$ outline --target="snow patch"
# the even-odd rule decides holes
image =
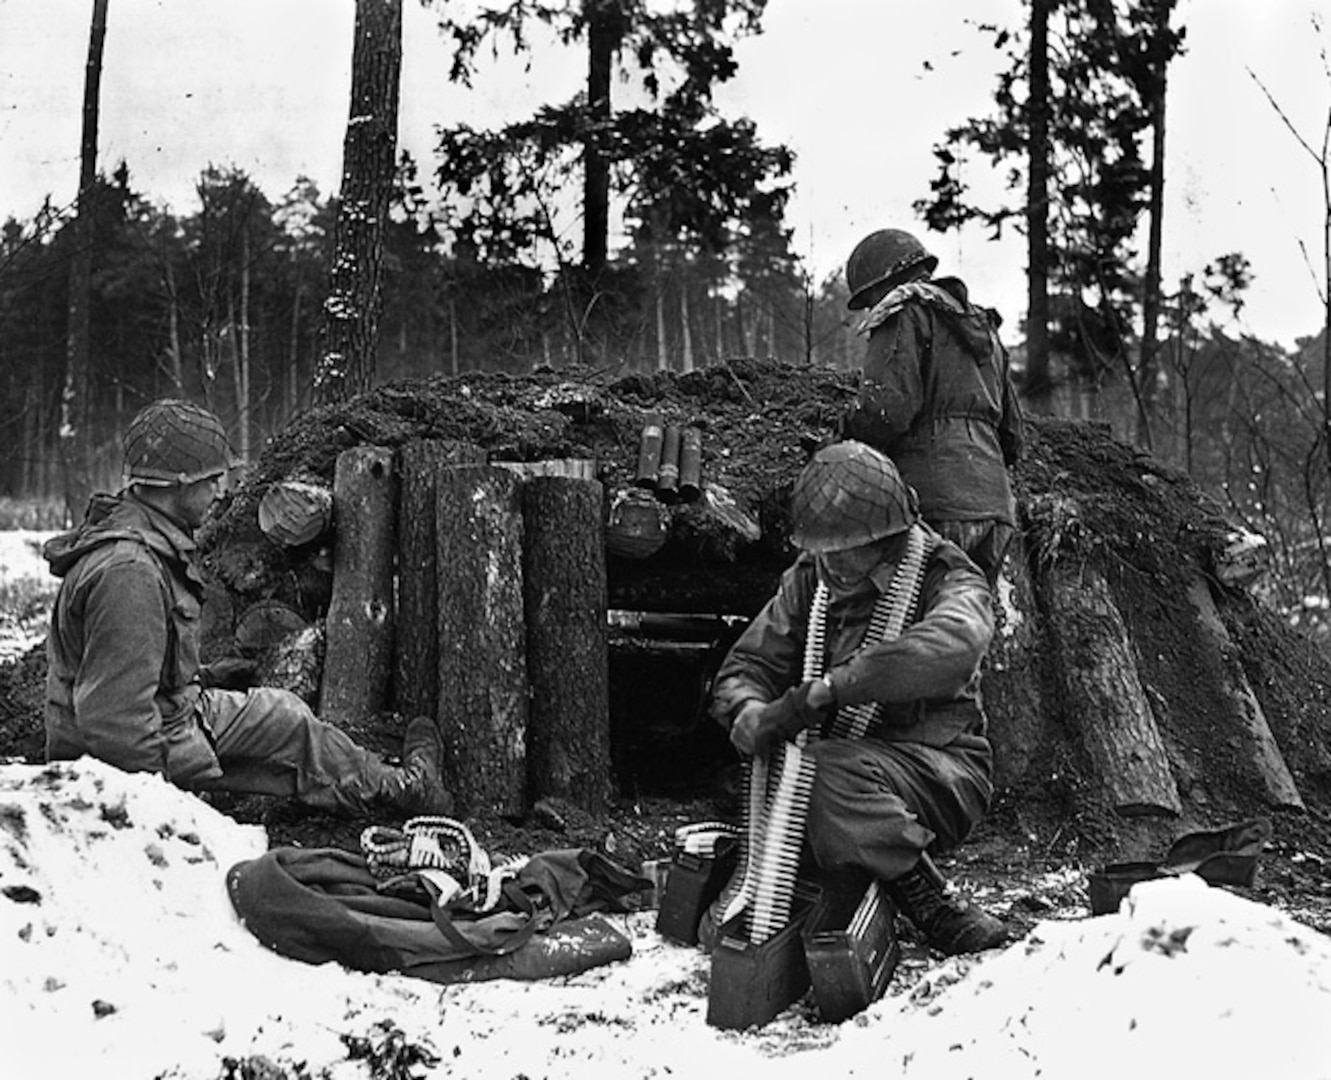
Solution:
[[[631,960],[556,980],[449,986],[288,961],[261,947],[235,916],[225,892],[225,871],[267,848],[263,830],[235,822],[154,776],[130,775],[86,759],[54,766],[0,765],[0,1058],[6,1075],[39,1078],[155,1076],[215,1080],[233,1063],[263,1058],[288,1075],[364,1076],[363,1066],[349,1062],[344,1036],[370,1039],[389,1025],[439,1059],[417,1075],[502,1080],[522,1075],[560,1080],[762,1075],[768,1080],[808,1080],[808,1076],[915,1078],[1151,1077],[1180,1068],[1216,1080],[1277,1076],[1284,1080],[1326,1080],[1331,1074],[1325,1027],[1331,1012],[1331,940],[1274,910],[1187,877],[1141,883],[1116,915],[1044,923],[1005,951],[948,961],[841,1026],[814,1024],[803,1005],[787,1010],[759,1032],[720,1032],[705,1025],[709,961],[699,950],[672,945],[654,932],[654,912],[615,917],[635,949]]]

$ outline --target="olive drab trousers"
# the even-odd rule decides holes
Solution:
[[[298,695],[280,688],[260,687],[246,691],[205,689],[200,696],[198,721],[210,738],[224,774],[220,778],[197,781],[189,785],[196,790],[222,790],[240,793],[294,797],[308,805],[328,811],[364,815],[401,787],[401,770],[386,764],[375,754],[358,745],[341,729],[319,720]]]
[[[943,747],[870,738],[821,740],[808,747],[816,764],[806,823],[809,848],[818,865],[829,872],[859,866],[881,881],[893,881],[913,868],[924,851],[957,847],[986,813],[992,796],[992,753],[985,737],[967,732]]]

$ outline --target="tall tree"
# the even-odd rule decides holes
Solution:
[[[1049,348],[1049,122],[1050,100],[1048,40],[1048,20],[1051,0],[1030,0],[1030,101],[1029,174],[1026,211],[1028,252],[1027,282],[1028,292],[1026,377],[1024,391],[1034,412],[1048,412],[1051,388]]]
[[[271,207],[266,197],[242,170],[211,166],[202,173],[196,186],[201,212],[187,230],[190,242],[193,276],[192,308],[185,313],[191,340],[198,343],[197,366],[202,394],[211,407],[220,411],[225,398],[221,376],[230,366],[230,397],[234,407],[234,428],[238,435],[238,450],[243,458],[251,445],[252,369],[254,261],[276,246]]]
[[[402,0],[357,0],[352,68],[351,107],[344,143],[342,186],[329,297],[325,305],[325,337],[314,380],[314,400],[321,403],[339,400],[369,388],[374,382],[382,307],[383,243],[395,177],[401,52]]]
[[[1051,314],[1051,349],[1060,346],[1077,377],[1097,385],[1115,365],[1121,369],[1145,413],[1143,355],[1134,364],[1128,347],[1132,323],[1145,298],[1135,245],[1142,214],[1160,216],[1163,175],[1163,96],[1168,63],[1181,51],[1184,33],[1168,25],[1175,0],[1030,0],[1034,6],[1027,36],[990,25],[996,45],[1007,50],[1010,67],[999,76],[995,115],[971,120],[949,131],[935,152],[941,166],[930,197],[915,204],[932,227],[944,230],[976,218],[1000,230],[1007,221],[1031,217],[1034,177],[1027,176],[1022,204],[986,207],[970,202],[958,163],[970,149],[1009,167],[1010,187],[1020,190],[1024,172],[1049,164],[1049,207],[1059,210],[1039,219],[1049,227],[1048,277],[1057,306]],[[1034,154],[1039,122],[1047,120],[1048,157]],[[1159,313],[1158,263],[1151,281],[1153,312]],[[1038,274],[1042,262],[1034,251],[1028,272]],[[1036,94],[1047,72],[1047,92]]]
[[[589,129],[583,147],[584,191],[583,205],[584,213],[583,265],[589,277],[595,279],[604,269],[608,253],[610,193],[610,163],[600,143],[598,133],[608,131],[612,117],[611,85],[615,58],[619,51],[625,30],[623,9],[619,0],[589,0],[586,5],[588,50],[587,102]]]
[[[1146,267],[1141,291],[1142,329],[1137,368],[1145,411],[1149,413],[1159,365],[1157,354],[1158,331],[1162,307],[1161,270],[1164,216],[1167,74],[1170,61],[1181,49],[1182,37],[1174,34],[1170,24],[1176,0],[1142,0],[1120,16],[1111,0],[1089,0],[1097,39],[1110,45],[1118,70],[1134,90],[1144,109],[1149,133],[1150,149],[1146,178],[1146,212],[1148,224]],[[1149,434],[1149,416],[1142,416],[1141,421]]]
[[[1249,73],[1281,121],[1318,170],[1322,196],[1322,218],[1321,225],[1322,245],[1320,269],[1313,271],[1314,286],[1320,297],[1323,310],[1322,355],[1322,436],[1330,472],[1331,468],[1331,110],[1327,110],[1323,127],[1318,137],[1305,136],[1293,122],[1288,114],[1256,73],[1249,69]],[[1323,42],[1320,49],[1329,90],[1331,92],[1331,69],[1325,61],[1329,51]],[[1319,38],[1325,35],[1325,23],[1314,14],[1311,27]],[[1305,247],[1303,257],[1311,262]]]
[[[471,18],[455,17],[446,6],[440,24],[454,45],[453,80],[470,85],[476,73],[476,55],[484,43],[507,35],[518,55],[534,49],[528,33],[535,24],[563,43],[587,49],[586,91],[563,105],[541,107],[533,117],[490,132],[461,125],[440,132],[438,179],[450,203],[448,224],[462,245],[488,262],[558,263],[568,323],[580,351],[590,318],[620,303],[611,293],[615,277],[606,274],[612,205],[619,200],[634,238],[676,247],[682,259],[707,246],[725,245],[751,202],[778,189],[793,160],[787,149],[763,147],[750,121],[721,118],[712,99],[713,89],[737,71],[731,40],[757,29],[766,0],[697,0],[664,10],[643,0],[514,0],[485,6]],[[575,253],[559,216],[569,209],[562,192],[581,181],[582,251]],[[610,87],[625,86],[645,107],[615,109]],[[767,205],[780,210],[784,197]]]
[[[92,285],[94,193],[96,188],[100,85],[109,0],[94,0],[86,65],[83,102],[79,184],[75,222],[75,245],[70,267],[65,379],[62,394],[60,440],[66,513],[76,521],[87,502],[91,488],[89,473],[92,434],[89,429],[90,361],[90,313]]]

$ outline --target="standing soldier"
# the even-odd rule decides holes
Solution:
[[[452,801],[440,782],[441,739],[432,719],[422,717],[407,725],[402,768],[387,765],[340,730],[317,719],[297,694],[274,688],[225,689],[219,684],[250,681],[227,660],[211,668],[200,664],[200,618],[204,583],[195,564],[195,534],[234,463],[224,427],[213,413],[187,402],[165,399],[146,406],[131,422],[124,440],[125,491],[95,495],[82,525],[49,541],[43,553],[61,583],[52,612],[47,647],[46,753],[48,760],[69,760],[87,754],[129,772],[155,772],[181,787],[288,796],[320,809],[361,817],[386,808],[409,814],[447,814]]]
[[[944,536],[957,544],[980,566],[993,588],[1016,523],[1015,502],[1007,470],[1021,455],[1024,419],[1010,379],[1007,352],[998,338],[998,315],[969,301],[966,284],[954,277],[931,279],[938,261],[910,232],[884,228],[865,237],[852,251],[846,267],[850,310],[869,310],[860,330],[869,336],[857,400],[844,419],[843,436],[865,442],[887,454],[918,495],[922,517]]]

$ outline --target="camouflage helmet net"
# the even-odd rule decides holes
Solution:
[[[163,399],[145,406],[131,421],[123,440],[125,476],[129,482],[160,486],[189,483],[225,472],[236,463],[224,427],[216,415],[204,408],[183,400]]]
[[[865,444],[852,440],[829,445],[817,452],[796,480],[791,501],[792,539],[802,549],[816,553],[834,552],[858,547],[907,530],[918,518],[916,497],[887,456]]]

